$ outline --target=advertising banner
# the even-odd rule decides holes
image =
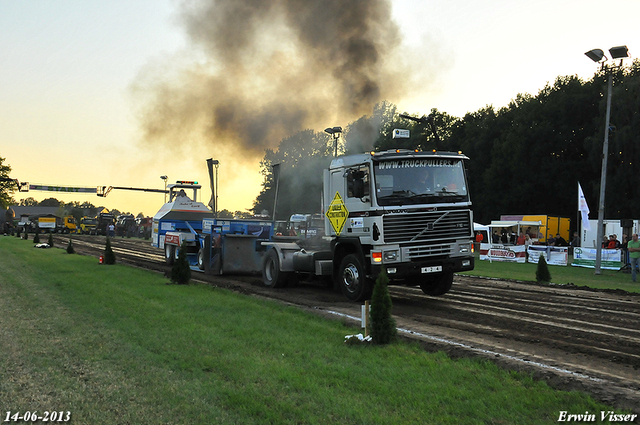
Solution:
[[[574,258],[572,264],[572,266],[595,268],[595,265],[597,249],[593,248],[574,248]],[[602,249],[601,260],[601,269],[619,270],[623,267],[621,250],[609,249]]]
[[[540,255],[542,254],[547,264],[552,265],[557,265],[568,266],[568,247],[547,246],[541,245],[529,245],[528,250],[529,257],[528,262],[538,264]]]
[[[480,259],[482,260],[497,261],[512,262],[525,263],[525,245],[503,245],[486,243],[482,243],[480,249]]]
[[[524,245],[506,245],[482,243],[480,247],[480,260],[496,261],[525,263],[526,259],[525,253],[528,252],[528,262],[536,264],[538,263],[540,255],[543,255],[547,264],[568,266],[568,247],[561,247],[538,245],[530,245],[526,252]]]

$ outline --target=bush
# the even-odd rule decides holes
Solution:
[[[15,235],[16,237],[20,237],[21,235],[21,228],[18,227],[16,232]]]
[[[389,279],[384,268],[378,276],[373,290],[370,315],[371,331],[371,336],[374,343],[379,344],[387,344],[394,341],[397,336],[397,331],[395,321],[391,315],[392,303],[388,290],[388,286]]]
[[[72,241],[73,240],[69,239],[69,242],[67,246],[66,251],[69,254],[74,254],[75,252],[75,250],[73,246]]]
[[[188,284],[191,277],[191,270],[188,263],[186,253],[186,241],[183,242],[179,250],[178,256],[174,263],[172,267],[171,274],[171,282],[178,284]]]
[[[538,283],[543,282],[551,282],[551,275],[547,264],[545,258],[541,253],[538,263],[536,271],[536,280]]]
[[[54,247],[54,242],[53,237],[51,232],[50,231],[48,238],[48,244],[50,247]]]
[[[104,263],[107,264],[112,265],[116,263],[116,258],[111,246],[110,238],[108,237],[107,236],[104,258]]]
[[[39,233],[35,233],[33,240],[34,244],[36,244],[40,243]]]

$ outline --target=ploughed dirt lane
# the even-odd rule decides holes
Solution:
[[[401,335],[419,341],[429,350],[443,350],[454,356],[480,356],[499,363],[503,367],[532,373],[557,388],[582,390],[611,405],[640,412],[640,296],[635,294],[602,292],[551,286],[541,286],[531,283],[467,277],[455,276],[452,290],[443,297],[428,297],[418,288],[390,286],[394,315]],[[342,294],[318,283],[303,282],[292,288],[271,289],[263,287],[260,276],[209,276],[194,272],[193,279],[248,294],[276,299],[326,316],[348,321],[359,320],[361,306],[346,300]],[[149,240],[112,238],[112,246],[119,262],[162,272],[168,272],[161,250],[151,247]],[[97,257],[104,251],[105,237],[71,235],[77,253]],[[66,247],[69,235],[56,236],[56,247]]]

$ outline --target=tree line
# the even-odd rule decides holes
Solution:
[[[597,217],[603,149],[607,86],[605,70],[599,70],[587,82],[575,76],[559,76],[553,84],[547,84],[537,95],[519,94],[505,107],[495,108],[489,105],[459,118],[433,108],[429,113],[437,130],[439,150],[461,151],[470,158],[467,171],[475,221],[485,223],[498,219],[502,215],[545,215],[569,217],[575,230],[578,202],[578,181],[582,186],[593,218]],[[280,176],[277,218],[285,218],[294,213],[321,212],[322,170],[328,166],[333,156],[334,140],[330,135],[310,130],[305,130],[282,140],[276,150],[267,150],[261,164],[261,171],[264,177],[262,189],[253,206],[253,212],[272,211],[275,185],[273,165],[280,164]],[[640,192],[635,175],[640,157],[640,61],[636,60],[630,65],[614,69],[609,144],[605,210],[605,219],[638,218],[638,198]],[[338,152],[348,154],[399,148],[426,150],[436,148],[436,138],[429,125],[401,118],[396,105],[381,101],[370,114],[346,125],[339,141]],[[410,139],[392,139],[393,128],[410,129]]]

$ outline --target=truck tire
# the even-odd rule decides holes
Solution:
[[[285,287],[287,284],[292,273],[290,272],[282,272],[280,269],[280,263],[279,256],[275,249],[269,249],[265,255],[262,266],[262,274],[264,285],[273,288]]]
[[[421,290],[426,294],[432,296],[440,296],[445,294],[451,289],[453,280],[453,272],[445,272],[422,282],[420,285]]]
[[[175,260],[175,246],[171,245],[165,244],[165,260],[167,265],[173,265]]]
[[[197,256],[197,263],[198,267],[200,270],[204,270],[204,251],[201,247],[198,251]]]
[[[342,260],[337,277],[339,285],[344,295],[351,301],[362,301],[368,299],[371,295],[373,286],[371,280],[367,277],[363,266],[357,255],[349,254]]]

